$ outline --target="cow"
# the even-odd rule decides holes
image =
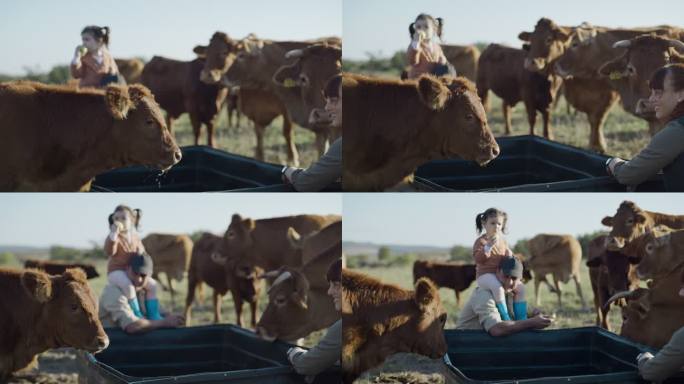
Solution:
[[[564,53],[571,43],[578,44],[577,40],[587,40],[596,30],[586,24],[576,27],[564,27],[556,25],[551,19],[541,18],[537,23],[533,32],[521,32],[518,37],[525,42],[524,47],[527,52],[524,64],[526,69],[547,75],[552,73],[563,77],[563,93],[568,103],[577,110],[586,113],[590,126],[590,136],[589,145],[591,149],[601,153],[606,152],[606,145],[603,133],[603,126],[608,112],[618,99],[618,95],[607,80],[597,76],[583,77],[572,77],[563,72],[559,74],[555,66],[556,62]],[[573,41],[573,35],[577,37]]]
[[[312,332],[328,327],[340,319],[340,313],[335,309],[333,300],[327,293],[329,285],[325,278],[327,270],[333,262],[340,259],[342,254],[341,237],[311,258],[307,263],[297,267],[284,266],[276,270],[265,273],[263,278],[275,278],[268,292],[269,302],[260,319],[256,329],[258,337],[268,340],[279,339],[289,341],[293,341],[307,336]]]
[[[649,81],[654,72],[665,65],[675,63],[684,63],[684,54],[678,53],[677,50],[684,53],[684,43],[678,40],[652,34],[648,34],[629,39],[619,41],[613,44],[613,48],[626,50],[623,55],[604,64],[599,70],[599,74],[609,78],[610,83],[619,93],[624,105],[633,106],[632,113],[650,122],[656,121],[655,110],[643,108],[639,103],[640,99],[648,100],[650,93]]]
[[[260,267],[267,271],[272,271],[284,266],[298,267],[302,265],[302,253],[291,246],[287,234],[291,227],[299,234],[305,236],[322,229],[330,224],[341,220],[340,215],[301,215],[261,219],[256,220],[249,218],[244,218],[238,214],[234,214],[224,235],[221,254],[226,258],[234,258],[244,262],[248,262]]]
[[[520,101],[524,103],[527,113],[530,134],[534,136],[534,128],[536,121],[536,112],[539,111],[542,115],[544,137],[553,140],[553,134],[549,123],[550,117],[550,108],[561,84],[560,78],[553,75],[543,75],[539,73],[526,70],[523,63],[527,54],[524,50],[504,46],[497,44],[490,44],[482,53],[478,61],[477,86],[478,94],[484,105],[488,105],[488,91],[491,90],[502,99],[502,107],[505,124],[505,135],[511,135],[511,126],[510,109]]]
[[[42,270],[43,271],[50,275],[62,275],[67,269],[74,268],[80,268],[86,275],[87,279],[92,279],[100,276],[94,265],[83,263],[70,263],[61,261],[33,260],[29,259],[24,262],[24,268],[29,269],[29,268]]]
[[[684,215],[672,215],[648,211],[644,210],[637,206],[634,202],[625,200],[620,205],[614,216],[607,216],[602,219],[602,224],[606,226],[612,227],[607,242],[607,249],[616,251],[621,249],[627,244],[641,235],[652,230],[656,226],[661,225],[666,226],[672,229],[684,229]]]
[[[663,278],[669,274],[675,269],[684,264],[684,230],[672,230],[666,227],[656,227],[650,232],[644,234],[634,240],[624,247],[623,251],[631,256],[630,261],[636,265],[635,274],[642,280]]]
[[[152,277],[159,282],[162,287],[166,289],[158,278],[159,274],[163,272],[166,276],[168,287],[171,294],[172,305],[175,305],[175,293],[172,284],[172,280],[174,279],[180,282],[184,277],[189,268],[192,253],[193,243],[189,236],[185,235],[162,234],[152,233],[143,238],[142,242],[146,251],[152,258],[154,265]]]
[[[112,169],[134,165],[145,165],[165,171],[181,160],[182,153],[167,128],[158,106],[149,90],[141,85],[120,86],[112,84],[103,90],[89,88],[85,89],[23,81],[0,83],[0,133],[3,137],[0,148],[0,191],[68,191],[89,190],[91,180],[97,175]]]
[[[417,280],[413,291],[404,289],[394,285],[384,283],[376,279],[355,271],[343,269],[342,276],[342,301],[343,343],[341,360],[343,371],[349,382],[361,373],[382,363],[389,355],[400,352],[418,353],[434,359],[442,358],[447,353],[447,346],[443,331],[447,316],[439,295],[438,289],[430,279],[424,277]]]
[[[323,108],[325,102],[321,93],[311,93],[314,98],[305,104],[300,91],[297,87],[284,87],[277,84],[273,81],[273,76],[282,66],[286,66],[294,62],[297,58],[285,58],[286,54],[291,51],[305,48],[311,45],[324,43],[341,47],[341,39],[334,37],[302,42],[262,40],[253,35],[249,35],[232,46],[222,41],[214,50],[211,43],[207,52],[207,64],[202,76],[205,81],[214,82],[220,82],[229,87],[235,86],[266,89],[274,93],[286,107],[292,120],[302,127],[313,131],[316,136],[316,146],[320,156],[326,151],[329,132],[329,125],[317,125],[310,121],[309,117],[313,109]],[[234,55],[222,56],[226,52],[234,52]]]
[[[244,301],[249,303],[251,311],[251,326],[256,327],[258,300],[262,284],[259,278],[263,270],[249,263],[243,262],[237,259],[232,259],[227,262],[221,257],[222,237],[209,233],[203,233],[194,245],[188,273],[188,288],[184,313],[186,324],[190,324],[191,309],[195,296],[195,292],[201,284],[205,283],[213,288],[214,323],[219,323],[221,319],[221,298],[230,290],[233,299],[236,313],[236,322],[238,326],[242,326],[242,305]]]
[[[446,262],[417,260],[413,265],[413,280],[415,285],[418,279],[424,277],[429,278],[438,288],[449,288],[455,291],[457,305],[460,309],[460,293],[468,288],[476,278],[475,264],[466,264],[459,262]]]
[[[538,307],[540,304],[539,287],[547,274],[552,274],[554,282],[554,286],[558,299],[558,306],[562,307],[561,299],[562,293],[560,287],[559,282],[567,283],[572,278],[575,283],[577,293],[582,303],[582,307],[586,309],[586,304],[581,290],[580,281],[580,264],[582,256],[582,249],[580,243],[572,235],[546,234],[539,234],[528,240],[527,245],[530,255],[528,262],[533,273],[535,289],[535,302]]]
[[[257,141],[255,149],[255,158],[264,161],[263,137],[266,127],[278,116],[283,116],[283,135],[286,141],[287,161],[295,166],[299,166],[299,155],[295,144],[291,117],[285,105],[274,92],[263,87],[229,86],[230,94],[236,96],[238,102],[237,106],[238,110],[253,122]],[[197,45],[193,51],[199,56],[205,58],[205,62],[199,74],[200,81],[211,86],[223,86],[220,80],[222,75],[232,64],[241,45],[222,32],[216,32],[211,38],[208,46]]]
[[[488,125],[485,112],[476,92],[475,86],[467,79],[446,77],[436,78],[430,75],[423,75],[419,79],[406,81],[374,78],[344,73],[342,80],[344,103],[344,120],[345,142],[343,148],[343,190],[348,191],[381,191],[403,182],[410,182],[417,167],[430,160],[457,156],[474,161],[483,166],[498,156],[499,148]]]
[[[636,275],[635,268],[631,261],[630,257],[621,251],[613,251],[606,249],[607,235],[600,235],[590,241],[588,245],[588,254],[586,264],[589,268],[589,272],[591,284],[594,295],[594,304],[597,316],[596,319],[596,325],[604,328],[610,331],[610,326],[608,322],[608,314],[610,307],[607,302],[610,297],[619,292],[636,289],[639,284],[639,279]]]
[[[127,84],[141,83],[141,76],[145,65],[143,61],[136,58],[130,59],[116,58],[115,62],[118,68],[120,76],[123,76]]]
[[[97,302],[82,270],[76,268],[67,270],[60,276],[51,276],[39,270],[17,270],[0,268],[0,329],[0,339],[2,343],[0,350],[0,381],[5,382],[13,373],[36,364],[37,355],[52,348],[71,347],[85,350],[93,354],[108,348],[109,340],[98,317]]]
[[[209,85],[199,81],[199,75],[204,65],[204,59],[198,58],[191,61],[179,61],[158,56],[154,56],[144,67],[141,77],[141,82],[151,90],[160,106],[166,111],[167,125],[172,132],[173,121],[185,112],[189,114],[195,140],[195,145],[199,144],[202,123],[207,126],[207,146],[214,147],[213,141],[214,121],[228,93],[226,89],[217,85]]]

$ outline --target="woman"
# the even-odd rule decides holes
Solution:
[[[664,176],[665,191],[684,191],[684,64],[670,64],[660,69],[654,73],[650,81],[651,94],[649,101],[654,107],[656,118],[665,123],[665,127],[653,137],[647,147],[631,160],[627,161],[617,158],[610,158],[606,164],[608,173],[616,178],[621,184],[633,186],[642,183],[658,173],[662,168]]]

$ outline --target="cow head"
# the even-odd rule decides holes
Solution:
[[[669,229],[663,230],[657,228],[650,232],[645,234],[634,241],[627,250],[637,254],[639,260],[636,269],[637,276],[641,279],[656,279],[666,275],[684,263],[684,231],[670,231]]]
[[[570,29],[558,26],[552,20],[545,18],[541,18],[537,23],[533,32],[521,32],[518,36],[520,40],[527,42],[527,49],[528,53],[524,63],[525,69],[529,71],[546,72],[548,64],[554,61],[562,55],[571,37],[572,33]]]
[[[304,336],[300,332],[302,326],[310,322],[312,313],[309,309],[309,301],[310,289],[308,279],[299,271],[290,267],[282,267],[277,270],[264,273],[263,278],[275,278],[268,292],[269,302],[257,325],[257,334],[261,337],[268,340],[280,339],[285,340],[294,340]],[[332,297],[329,302],[332,304]]]
[[[248,218],[242,218],[239,214],[235,214],[232,216],[231,223],[224,234],[222,243],[221,252],[224,257],[240,259],[244,259],[249,255],[248,251],[254,246],[254,241],[252,234],[256,226],[256,222],[252,219]]]
[[[200,80],[205,83],[210,84],[215,84],[220,82],[222,75],[226,73],[235,60],[238,47],[238,43],[230,38],[228,35],[222,32],[215,32],[210,41],[209,46],[196,46],[193,51],[200,57],[205,57],[204,66],[200,74]]]
[[[665,65],[673,63],[684,63],[684,56],[678,53],[677,48],[684,53],[684,42],[651,34],[643,35],[627,40],[619,41],[613,44],[613,49],[627,49],[622,55],[602,65],[599,70],[599,74],[609,78],[614,86],[619,90],[623,99],[628,96],[630,100],[623,100],[623,104],[633,107],[632,111],[636,111],[636,106],[640,99],[648,99],[650,94],[649,81],[654,72]],[[651,120],[655,119],[655,112],[643,102],[639,110],[641,117]]]
[[[263,274],[263,269],[253,264],[250,260],[246,260],[242,258],[232,258],[224,256],[219,245],[210,256],[212,261],[224,267],[226,276],[227,286],[233,286],[235,281],[243,299],[247,298],[256,299],[258,296],[263,284],[261,278]]]
[[[429,75],[424,75],[417,81],[416,86],[420,102],[431,111],[428,124],[421,131],[429,130],[430,134],[420,133],[416,145],[421,145],[427,148],[432,148],[430,155],[434,158],[447,158],[457,156],[467,160],[472,160],[483,166],[498,156],[499,148],[489,127],[484,109],[473,84],[467,79],[460,77],[456,78],[446,77],[435,78]]]
[[[254,35],[251,34],[238,42],[236,46],[236,54],[235,59],[225,73],[221,81],[226,87],[244,86],[248,87],[259,86],[261,80],[257,76],[263,71],[265,71],[266,62],[266,58],[263,51],[264,45],[264,41],[259,39]]]
[[[64,274],[51,277],[45,273],[34,270],[27,270],[21,276],[21,283],[23,288],[32,300],[43,305],[41,318],[50,319],[50,333],[46,335],[48,345],[54,348],[61,347],[72,347],[86,350],[90,352],[98,352],[104,350],[109,344],[109,340],[98,317],[97,302],[87,282],[86,277],[81,269],[75,268],[67,270]]]
[[[596,76],[596,72],[601,63],[602,54],[599,45],[595,44],[599,31],[588,23],[584,23],[576,28],[563,54],[559,57],[554,66],[554,72],[563,78],[568,79],[573,77],[592,77]]]
[[[324,103],[322,95],[322,91],[328,80],[335,75],[341,73],[341,59],[342,51],[340,46],[324,44],[315,44],[305,48],[291,51],[286,54],[285,59],[295,59],[294,63],[280,68],[276,71],[273,77],[274,83],[284,87],[295,87],[299,88],[304,104],[309,108],[321,108]]]
[[[615,215],[611,217],[607,216],[602,219],[601,223],[612,228],[606,241],[606,247],[608,250],[617,251],[624,247],[629,242],[648,231],[653,227],[653,221],[651,217],[634,203],[630,201],[623,201],[619,207]]]
[[[179,148],[167,127],[160,109],[153,96],[147,88],[139,84],[134,84],[129,86],[109,85],[105,91],[105,105],[114,122],[112,129],[113,145],[121,150],[124,165],[141,164],[155,167],[164,171],[180,161],[182,156]]]
[[[402,340],[399,341],[399,350],[396,352],[408,352],[421,354],[435,359],[440,358],[445,355],[447,351],[447,347],[443,331],[446,321],[447,315],[442,303],[437,289],[433,282],[427,277],[421,277],[415,282],[414,298],[415,312],[408,324],[408,328],[406,334],[401,334]]]

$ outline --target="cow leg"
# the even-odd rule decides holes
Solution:
[[[544,109],[546,110],[541,111],[543,122],[544,137],[548,139],[549,140],[553,140],[554,136],[550,124],[550,116],[549,109]]]
[[[258,123],[254,121],[255,127],[254,126],[257,142],[255,153],[255,157],[257,160],[264,161],[264,153],[263,140],[265,128],[262,124]]]
[[[170,273],[166,273],[167,280],[171,297],[171,305],[172,311],[175,310],[175,293],[172,284],[172,280],[169,274]]]
[[[201,132],[201,122],[197,116],[191,113],[190,118],[194,136],[194,141],[195,145],[199,145],[199,139]]]
[[[590,125],[590,148],[600,153],[605,153],[607,148],[603,132],[603,128],[606,117],[608,110],[598,111],[600,112],[588,114],[588,117]]]
[[[201,283],[203,282],[199,282],[196,289],[198,302],[201,305],[199,306],[204,306],[204,285]]]
[[[233,117],[235,109],[234,108],[230,100],[230,95],[227,99],[226,106],[226,112],[228,123],[228,128],[232,128],[233,126]]]
[[[506,103],[506,101],[502,101],[502,108],[505,125],[505,135],[511,135],[511,119],[510,114],[511,110],[511,106]]]
[[[233,290],[231,291],[232,295],[236,314],[236,324],[241,327],[242,327],[242,304],[243,304],[241,296],[237,291]]]
[[[294,140],[294,132],[291,120],[285,115],[283,115],[283,135],[285,139],[287,148],[287,155],[288,163],[295,167],[299,167],[299,156]]]
[[[540,306],[540,302],[539,289],[541,283],[541,279],[539,275],[535,273],[534,280],[535,301],[535,306]]]
[[[326,131],[324,132],[319,131],[315,132],[316,137],[315,138],[315,142],[317,150],[318,150],[319,158],[327,151],[329,146],[328,137],[328,132]]]
[[[257,319],[256,321],[257,316],[258,300],[259,299],[255,298],[249,302],[250,306],[251,314],[251,327],[256,330]]]
[[[555,287],[558,298],[558,307],[559,309],[562,308],[562,304],[561,300],[562,290],[561,290],[558,277],[554,275],[553,277],[554,283],[554,287]]]
[[[221,296],[216,289],[214,289],[213,294],[214,315],[214,323],[219,323],[220,321],[220,316]]]
[[[207,140],[208,146],[213,148],[214,146],[213,142],[214,126],[214,121],[210,121],[205,124],[207,128]]]
[[[190,323],[190,317],[191,309],[195,296],[195,290],[198,285],[198,281],[191,272],[188,276],[188,289],[186,295],[186,301],[184,313],[184,316],[186,320],[186,324],[189,325]],[[199,286],[201,287],[201,282],[199,282]]]
[[[582,293],[581,287],[578,276],[573,276],[573,279],[575,283],[576,287],[577,293],[581,301],[582,305],[582,309],[585,310],[587,309],[586,303]]]
[[[605,289],[599,287],[599,297],[596,304],[598,308],[598,313],[599,313],[598,317],[600,317],[600,323],[598,325],[611,332],[609,321],[608,323],[608,316],[610,309],[609,307],[604,308],[604,303],[606,303],[609,298],[609,292]]]
[[[526,105],[526,111],[528,120],[528,124],[530,129],[530,135],[534,135],[534,128],[536,124],[536,111],[534,108],[534,106],[530,105],[531,106]]]
[[[456,298],[457,308],[460,308],[460,292],[457,290],[455,290],[455,294]]]

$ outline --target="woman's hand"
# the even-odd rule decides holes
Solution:
[[[606,171],[610,176],[614,176],[615,174],[615,169],[618,164],[621,164],[626,162],[626,161],[619,158],[610,158],[606,163]]]

